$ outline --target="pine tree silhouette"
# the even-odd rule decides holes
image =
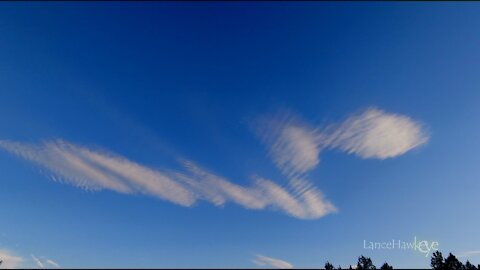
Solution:
[[[467,260],[465,264],[465,269],[468,270],[477,270],[477,266],[476,268],[475,265],[472,264]]]
[[[431,261],[431,266],[433,270],[480,270],[480,264],[476,266],[472,264],[467,260],[465,264],[460,261],[451,253],[449,253],[448,257],[445,259],[440,251],[437,251],[432,254]],[[361,255],[358,259],[356,269],[361,270],[377,270],[376,266],[372,262],[371,258]],[[378,270],[393,270],[394,268],[386,262]],[[324,268],[327,270],[335,270],[333,264],[327,261]],[[350,264],[349,270],[354,270]],[[343,269],[339,266],[338,266],[337,270]]]
[[[363,256],[363,255],[359,257],[358,260],[356,269],[361,270],[376,270],[376,268],[371,259]]]
[[[445,268],[444,263],[444,259],[442,253],[439,251],[437,251],[432,254],[431,263],[432,264],[430,264],[433,270],[444,270]]]
[[[460,269],[458,270],[464,269],[464,265],[451,253],[449,253],[449,255],[445,260],[444,265],[446,269]]]
[[[393,267],[389,265],[389,264],[385,262],[381,267],[380,270],[393,270]]]
[[[329,262],[327,261],[325,264],[324,268],[326,269],[324,270],[334,270],[334,266]]]

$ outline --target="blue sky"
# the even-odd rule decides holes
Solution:
[[[365,250],[363,242],[410,241],[414,238],[439,243],[439,249],[480,264],[478,193],[480,189],[478,162],[480,101],[479,3],[427,2],[395,3],[257,2],[175,2],[63,3],[4,2],[0,4],[0,256],[12,267],[321,267],[327,260],[344,267],[355,263],[359,254],[370,256],[377,265],[387,261],[396,267],[427,267],[430,259],[421,252],[409,250]]]

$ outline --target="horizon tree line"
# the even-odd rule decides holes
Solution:
[[[467,260],[465,264],[461,262],[451,253],[449,253],[448,257],[445,259],[440,251],[437,251],[432,254],[430,267],[431,266],[433,270],[480,270],[480,263],[476,266],[472,264]],[[370,258],[361,255],[358,259],[355,269],[360,270],[375,270],[377,269],[373,262]],[[340,270],[342,269],[339,265],[336,269],[328,260],[324,266],[324,270]],[[394,268],[385,261],[379,269],[382,270],[393,270]],[[3,261],[0,257],[0,267]],[[348,269],[354,269],[351,265]]]
[[[480,263],[476,266],[471,263],[467,260],[464,264],[460,261],[451,253],[449,253],[448,257],[444,258],[440,251],[435,251],[432,255],[430,263],[431,269],[436,270],[480,270]],[[378,270],[376,269],[385,270],[393,270],[394,268],[385,261],[379,269],[373,263],[371,259],[362,255],[358,258],[358,260],[356,265],[354,269],[351,265],[348,269],[367,270]],[[328,261],[324,264],[324,269],[329,270],[340,270],[342,269],[339,265],[336,269],[333,264]]]

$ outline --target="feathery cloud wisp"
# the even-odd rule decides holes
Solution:
[[[277,167],[286,175],[293,178],[301,175],[317,166],[319,162],[319,155],[321,150],[320,143],[320,134],[314,129],[303,123],[289,112],[283,112],[277,115],[262,117],[256,123],[256,132],[260,137],[264,143],[268,144],[268,148],[269,155],[273,160]]]
[[[338,127],[333,133],[328,136],[328,145],[332,148],[338,148],[349,153],[353,153],[363,158],[372,158],[383,159],[395,157],[403,154],[410,150],[423,144],[429,140],[428,136],[419,123],[414,121],[410,117],[394,114],[386,113],[375,108],[371,108],[358,115],[351,116]]]
[[[0,147],[8,151],[35,163],[49,170],[52,179],[69,183],[82,188],[96,190],[106,189],[126,194],[132,194],[136,193],[149,195],[187,207],[191,206],[198,200],[206,200],[218,206],[224,205],[228,200],[249,209],[263,209],[267,208],[278,209],[296,218],[312,219],[321,217],[337,210],[329,201],[325,200],[322,194],[312,186],[300,189],[296,186],[292,186],[288,189],[279,186],[272,181],[259,178],[249,187],[243,187],[204,169],[190,161],[182,161],[184,170],[161,171],[144,166],[112,153],[96,151],[60,140],[43,143],[40,146],[9,141],[0,141]]]
[[[199,197],[218,205],[223,205],[229,200],[249,209],[258,209],[271,208],[280,210],[294,217],[306,219],[312,219],[319,218],[330,213],[338,211],[334,205],[323,197],[323,194],[313,186],[309,185],[302,189],[297,186],[291,185],[288,189],[280,186],[272,181],[258,177],[255,178],[255,182],[249,187],[243,187],[230,182],[223,178],[201,168],[190,161],[185,161],[184,166],[190,171],[190,176],[176,175],[189,184]]]
[[[33,260],[39,268],[44,268],[44,263],[43,265],[42,261],[32,254],[31,255],[31,256]]]
[[[282,269],[289,269],[294,268],[292,264],[286,261],[269,257],[261,255],[256,255],[255,259],[253,261],[256,265],[261,266],[267,266]]]
[[[54,267],[59,268],[60,266],[58,263],[50,259],[46,259],[45,262],[50,265]]]
[[[40,257],[36,257],[35,255],[31,254],[31,257],[34,263],[40,268],[52,268],[50,267],[58,268],[61,266],[56,262],[50,259],[46,258],[42,256]]]
[[[342,123],[322,133],[288,114],[276,118],[264,120],[258,132],[261,137],[269,146],[269,152],[275,163],[289,179],[288,187],[282,187],[272,181],[257,177],[252,185],[246,187],[238,185],[204,169],[190,161],[182,161],[183,170],[162,171],[144,166],[118,155],[102,151],[96,151],[60,140],[51,141],[38,145],[0,140],[0,147],[14,154],[39,165],[51,172],[50,177],[56,181],[66,182],[85,189],[97,190],[106,189],[126,194],[143,194],[153,196],[189,208],[198,200],[206,200],[219,207],[230,201],[249,209],[263,209],[268,208],[277,209],[297,218],[312,219],[337,211],[334,205],[324,198],[323,194],[309,182],[302,180],[305,173],[315,168],[318,164],[321,150],[327,148],[338,148],[349,153],[354,153],[364,158],[377,158],[381,159],[398,156],[426,142],[428,137],[419,124],[407,117],[386,113],[377,109],[370,109],[358,115],[352,116]]]
[[[260,118],[257,133],[268,148],[269,154],[278,168],[286,175],[291,178],[296,178],[315,168],[319,164],[321,151],[325,149],[339,149],[348,153],[352,153],[364,158],[371,158],[384,159],[399,156],[414,148],[426,143],[430,139],[421,124],[406,116],[388,113],[375,108],[370,108],[360,113],[351,116],[341,123],[328,126],[324,131],[320,131],[320,127],[314,128],[287,113],[274,116]]]
[[[84,147],[79,146],[60,140],[45,142],[43,145],[34,145],[8,141],[0,141],[0,147],[23,158],[38,164],[51,171],[53,179],[67,182],[76,186],[93,190],[107,189],[122,193],[142,193],[151,195],[178,204],[185,206],[189,206],[193,204],[195,197],[189,190],[163,173],[148,168],[117,155],[92,151]]]
[[[0,263],[0,268],[11,269],[20,268],[24,260],[22,257],[16,255],[9,251],[4,249],[0,249],[0,258],[2,261],[1,265]]]

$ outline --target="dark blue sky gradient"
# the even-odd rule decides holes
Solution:
[[[247,184],[255,173],[283,182],[279,172],[267,157],[265,149],[252,132],[250,122],[259,115],[287,108],[310,122],[321,125],[339,121],[350,113],[373,106],[395,113],[405,114],[426,124],[431,135],[430,143],[398,158],[385,160],[363,160],[334,151],[322,153],[320,166],[309,175],[327,197],[339,208],[339,212],[316,220],[295,219],[274,211],[250,211],[231,203],[220,209],[202,201],[189,209],[148,197],[123,195],[107,191],[90,192],[49,181],[29,164],[0,151],[0,249],[6,248],[28,257],[30,253],[52,257],[66,267],[255,267],[251,260],[256,253],[286,260],[299,267],[319,267],[327,260],[343,266],[353,263],[361,253],[370,256],[379,264],[386,260],[397,267],[428,267],[429,261],[420,254],[407,251],[365,251],[362,240],[381,241],[419,237],[438,242],[445,252],[461,252],[480,249],[478,208],[479,172],[478,168],[480,97],[480,3],[429,2],[387,3],[363,2],[72,2],[0,2],[0,139],[34,142],[59,137],[83,145],[107,149],[142,164],[156,168],[176,168],[178,158],[188,158],[239,184]],[[480,263],[479,256],[470,261]]]

